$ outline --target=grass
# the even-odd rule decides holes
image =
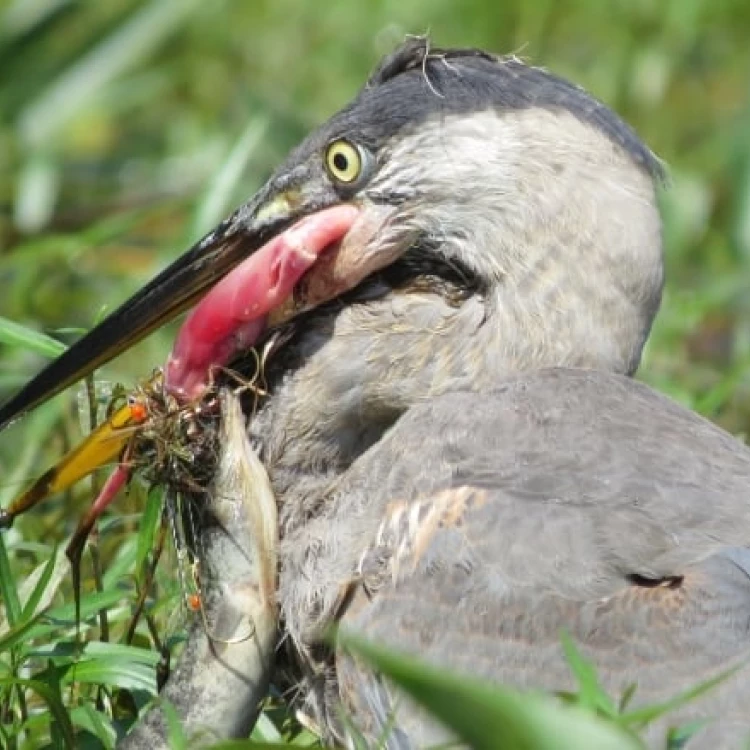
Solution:
[[[88,3],[65,0],[0,1],[0,357],[0,399],[10,394],[64,344],[122,300],[256,188],[292,145],[351,97],[379,56],[407,33],[430,32],[441,45],[474,45],[518,54],[581,83],[624,115],[669,166],[670,182],[662,197],[668,273],[665,299],[639,376],[739,435],[750,434],[750,101],[746,75],[750,65],[750,7],[741,0],[507,0],[423,1],[319,4],[295,0],[258,1],[128,0]],[[81,624],[74,623],[70,579],[60,552],[91,494],[88,484],[20,519],[0,540],[0,575],[5,618],[0,624],[0,744],[18,748],[19,727],[25,726],[26,746],[64,746],[71,732],[83,730],[84,746],[108,746],[154,689],[156,652],[121,650],[156,528],[159,498],[134,489],[101,524],[93,553],[86,556]],[[80,438],[84,399],[67,393],[0,435],[0,506]],[[177,604],[181,592],[167,566],[156,568],[156,597],[148,602],[157,630],[142,622],[135,630],[134,647],[179,640],[185,622]],[[102,371],[97,386],[105,403],[109,383],[132,384],[165,358],[173,328],[157,334]],[[291,740],[292,728],[264,713],[258,738]],[[96,642],[107,629],[110,643]]]

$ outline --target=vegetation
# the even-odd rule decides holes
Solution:
[[[0,399],[7,397],[61,348],[57,341],[70,342],[255,190],[291,146],[353,95],[378,57],[408,33],[430,33],[438,45],[478,46],[516,54],[578,81],[625,116],[669,167],[670,182],[663,196],[668,277],[664,303],[640,372],[644,379],[741,436],[750,432],[750,46],[750,6],[743,0],[462,0],[429,0],[316,3],[303,0],[110,0],[98,3],[69,0],[0,0]],[[160,656],[153,643],[168,647],[181,636],[186,615],[171,616],[182,593],[172,565],[157,567],[154,598],[145,603],[152,621],[140,620],[129,646],[125,637],[156,534],[160,496],[135,488],[106,516],[85,559],[80,625],[75,620],[69,573],[60,550],[92,494],[88,484],[24,517],[0,541],[0,747],[110,747],[154,691]],[[87,400],[67,393],[0,434],[0,507],[89,429]],[[160,332],[97,374],[98,399],[107,402],[107,383],[133,384],[165,358],[173,328]],[[290,719],[269,709],[254,736],[271,741],[293,738]],[[583,680],[579,711],[595,709],[629,733],[611,747],[633,747],[633,729],[597,700],[588,700]],[[497,693],[498,716],[522,715],[516,694]],[[542,724],[559,709],[530,697],[525,710]],[[572,731],[606,731],[578,714],[558,720]],[[510,743],[507,747],[547,747],[540,735]],[[437,676],[426,700],[442,695]],[[294,741],[309,744],[315,739],[303,731]]]

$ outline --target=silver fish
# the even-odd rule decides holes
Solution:
[[[245,420],[237,394],[225,387],[221,392],[221,450],[216,474],[208,493],[205,518],[200,520],[198,544],[201,550],[202,616],[193,624],[185,647],[161,694],[159,703],[169,700],[181,719],[191,747],[224,738],[247,737],[257,718],[260,702],[267,694],[277,637],[276,573],[278,540],[276,505],[267,474],[248,441]],[[157,703],[119,746],[125,750],[151,750],[169,747],[167,724],[161,706]]]

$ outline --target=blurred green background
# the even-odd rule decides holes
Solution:
[[[669,285],[639,376],[742,436],[750,433],[750,4],[745,0],[374,0],[363,2],[299,0],[90,0],[0,0],[0,316],[68,342],[124,299],[256,189],[293,144],[352,97],[378,59],[408,34],[430,34],[437,45],[475,46],[517,55],[580,83],[623,115],[667,164],[670,178],[662,197]],[[81,436],[76,393],[62,396],[0,434],[0,506]],[[13,571],[19,581],[50,554],[51,545],[72,533],[89,485],[20,519],[6,539]],[[6,398],[44,364],[45,356],[0,326],[0,399]],[[164,360],[173,328],[157,334],[97,374],[102,383],[120,381],[130,386]],[[111,546],[120,545],[135,525],[139,500],[131,496],[120,501],[110,517]]]

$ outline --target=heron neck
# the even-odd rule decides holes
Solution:
[[[347,306],[310,322],[301,336],[289,345],[292,350],[283,357],[284,371],[268,370],[271,394],[252,422],[250,431],[269,473],[280,505],[282,528],[314,513],[314,506],[322,501],[333,482],[413,404],[451,390],[488,388],[504,369],[493,354],[498,349],[489,342],[498,335],[481,299],[470,298],[457,307],[436,295],[394,293],[382,299]]]
[[[269,370],[270,396],[252,421],[251,433],[270,475],[279,504],[282,532],[312,517],[337,479],[413,404],[453,391],[488,392],[508,374],[548,366],[592,367],[617,372],[630,372],[645,335],[630,347],[621,348],[604,327],[597,329],[585,315],[572,316],[564,308],[558,313],[533,298],[517,302],[512,291],[498,287],[489,298],[476,294],[456,303],[434,293],[394,291],[380,298],[334,308],[306,322],[303,330]]]

